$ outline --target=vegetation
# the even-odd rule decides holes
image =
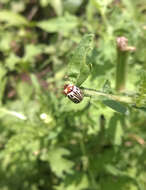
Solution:
[[[0,190],[98,190],[146,190],[146,184],[146,60],[146,27],[145,23],[146,15],[146,5],[145,0],[37,0],[1,0],[0,5],[0,164]],[[65,84],[73,84],[80,88],[84,95],[83,100],[77,104],[73,102],[62,93]]]

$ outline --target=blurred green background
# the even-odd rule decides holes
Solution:
[[[128,91],[138,92],[142,95],[138,102],[144,101],[146,90],[146,4],[145,0],[1,0],[0,3],[0,190],[120,190],[146,190],[146,112],[141,110],[131,109],[129,115],[125,116],[116,112],[102,104],[98,99],[85,98],[80,104],[74,104],[62,94],[69,59],[74,49],[86,33],[93,33],[95,36],[93,53],[91,61],[92,65],[92,70],[90,75],[82,86],[99,90],[107,90],[115,88],[116,50],[116,36],[123,36],[127,37],[130,45],[136,47],[136,51],[128,57],[127,79],[126,84]],[[108,89],[105,88],[108,80]]]

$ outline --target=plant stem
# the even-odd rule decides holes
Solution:
[[[125,90],[126,84],[126,78],[127,62],[128,52],[126,51],[122,51],[118,49],[117,65],[116,66],[116,90],[117,92],[121,92]]]
[[[113,100],[121,102],[126,103],[132,104],[133,103],[132,100],[132,94],[131,97],[129,96],[116,95],[112,94],[108,94],[100,91],[87,88],[81,87],[82,90],[84,94],[84,96],[91,97],[103,96]]]
[[[128,43],[128,39],[126,37],[122,36],[121,37],[117,37],[117,57],[116,74],[116,90],[117,92],[121,92],[125,90],[126,84],[126,75],[127,65],[127,61],[129,53],[130,52],[134,51],[137,49],[133,46],[129,46]]]

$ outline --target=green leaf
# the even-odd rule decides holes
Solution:
[[[103,86],[103,91],[102,89],[103,92],[108,94],[112,93],[112,90],[111,85],[109,80],[106,80]]]
[[[13,53],[10,53],[9,57],[6,59],[6,65],[9,70],[12,71],[16,69],[16,64],[18,64],[19,63],[21,59]]]
[[[61,148],[54,148],[50,150],[49,149],[48,155],[48,159],[50,163],[52,169],[55,174],[59,177],[64,177],[64,172],[70,173],[71,174],[72,172],[73,162],[72,162],[62,156],[66,156],[70,154],[70,153],[67,149]]]
[[[43,53],[44,49],[44,47],[45,46],[41,45],[28,44],[27,46],[26,44],[25,51],[25,55],[23,59],[25,61],[33,61],[34,57],[42,53]]]
[[[90,65],[88,57],[90,54],[93,47],[93,39],[94,35],[92,34],[88,34],[84,36],[79,44],[74,51],[73,56],[72,56],[68,66],[67,75],[68,81],[69,81],[79,86],[86,80],[90,73],[90,69],[91,65]]]
[[[98,9],[96,10],[98,10],[103,13],[105,13],[109,4],[114,0],[101,0],[103,1],[97,0],[92,0],[93,5]]]
[[[116,101],[112,100],[104,100],[102,101],[104,105],[105,104],[107,106],[111,108],[117,112],[118,112],[122,114],[128,115],[129,111],[127,107],[120,103]]]
[[[10,43],[11,45],[12,38],[13,38],[15,37],[11,34],[13,33],[5,32],[7,31],[3,32],[0,32],[0,51],[5,52],[9,51],[11,48]]]
[[[63,2],[64,10],[71,13],[75,13],[79,8],[82,4],[83,2],[83,0],[66,0],[64,1]]]
[[[54,9],[56,13],[58,16],[62,15],[63,10],[62,1],[63,0],[51,0],[50,3]]]
[[[9,11],[5,10],[1,10],[3,11],[0,11],[0,22],[6,22],[10,25],[17,26],[24,25],[28,25],[29,23],[24,17],[16,13]]]
[[[106,164],[108,165],[105,165],[105,168],[107,172],[111,174],[117,176],[115,175],[120,175],[122,172],[114,166],[110,164]]]
[[[71,183],[67,186],[64,185],[64,182],[62,183],[58,186],[57,185],[55,189],[58,190],[75,190],[75,189],[79,190],[83,190],[89,187],[89,181],[87,175],[83,175],[82,178],[81,178],[79,183],[77,185],[77,182],[76,184],[74,179],[74,182],[74,183]]]
[[[78,23],[78,21],[76,17],[69,14],[67,14],[63,17],[60,17],[47,20],[41,21],[37,23],[37,26],[43,30],[50,33],[55,32],[59,32],[63,33],[68,32],[72,30],[77,27]]]

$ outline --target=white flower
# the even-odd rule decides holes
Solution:
[[[47,114],[46,113],[42,113],[40,116],[41,119],[44,120],[47,118]]]

